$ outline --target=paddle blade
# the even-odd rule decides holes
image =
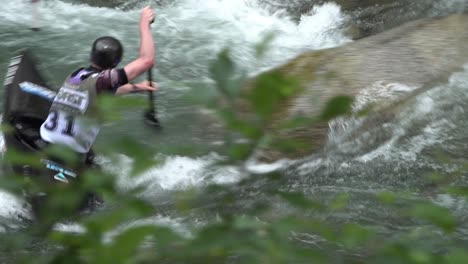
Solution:
[[[145,123],[149,125],[157,128],[161,128],[161,125],[159,121],[156,116],[156,113],[154,111],[150,110],[147,110],[144,115]]]

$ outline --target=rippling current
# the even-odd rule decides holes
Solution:
[[[299,0],[286,2],[270,0],[181,0],[152,2],[156,15],[153,31],[157,48],[155,76],[160,85],[157,101],[160,118],[166,129],[156,135],[142,124],[141,111],[129,111],[124,118],[124,122],[105,125],[98,140],[98,146],[106,143],[106,138],[118,133],[136,137],[160,150],[165,162],[130,180],[127,169],[133,157],[122,156],[118,164],[110,162],[105,155],[101,157],[105,167],[119,175],[119,186],[125,190],[144,183],[147,187],[141,195],[157,206],[169,201],[173,191],[193,187],[202,187],[214,182],[228,185],[241,179],[244,175],[235,167],[223,167],[216,170],[207,169],[210,164],[223,158],[217,147],[223,144],[222,137],[205,128],[192,118],[192,113],[204,110],[184,100],[184,96],[201,85],[213,85],[208,70],[209,64],[223,48],[229,47],[234,61],[252,75],[285,62],[304,51],[321,49],[343,45],[354,40],[349,30],[350,26],[358,27],[364,35],[373,34],[412,19],[464,11],[468,1],[457,0],[437,1],[364,1],[355,5],[330,2]],[[420,197],[448,207],[462,220],[468,218],[466,202],[434,193],[426,178],[433,173],[451,173],[461,169],[455,165],[447,165],[440,162],[438,152],[463,161],[468,140],[468,68],[452,74],[448,82],[434,85],[433,89],[421,94],[410,104],[405,106],[393,121],[368,129],[356,137],[349,136],[362,120],[342,120],[331,125],[327,149],[297,160],[286,160],[270,165],[252,163],[247,167],[253,171],[282,170],[289,179],[277,188],[301,192],[318,199],[326,200],[339,193],[349,193],[350,204],[345,213],[334,217],[333,221],[354,221],[374,224],[385,230],[403,229],[416,224],[399,222],[394,212],[382,210],[371,196],[380,191],[409,191]],[[31,21],[29,1],[18,0],[0,4],[0,73],[5,74],[8,61],[15,50],[26,47],[32,50],[39,63],[39,67],[53,87],[58,86],[70,71],[86,63],[90,45],[95,38],[103,34],[117,36],[125,46],[124,63],[137,55],[139,9],[149,1],[107,1],[106,7],[101,7],[103,1],[73,1],[43,0],[40,5],[40,32],[30,32]],[[5,228],[16,228],[15,214],[28,214],[16,198],[4,192],[0,192],[0,232]],[[372,87],[365,87],[356,102],[376,101],[396,96],[413,88],[400,84],[377,84]],[[150,219],[140,220],[167,224],[183,232],[188,225],[210,215],[180,216],[168,210],[162,217],[159,213]],[[239,191],[239,199],[232,209],[242,211],[242,207],[252,199],[262,199],[261,190],[269,187],[260,184]],[[260,61],[255,58],[254,46],[270,32],[276,36],[264,58]],[[187,144],[201,150],[193,155],[168,154],[164,151],[175,144]],[[462,239],[468,230],[465,224],[456,235]],[[80,227],[63,225],[56,228],[72,231]],[[467,183],[467,178],[460,177],[455,180],[462,185]],[[374,144],[376,137],[384,138],[383,143]],[[4,145],[0,138],[0,149]]]

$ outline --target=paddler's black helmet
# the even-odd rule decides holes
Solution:
[[[123,48],[119,40],[109,36],[105,36],[99,38],[95,40],[92,47],[91,56],[91,63],[92,63],[104,69],[108,69],[114,67],[121,61],[123,53]]]

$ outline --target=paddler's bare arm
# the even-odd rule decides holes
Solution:
[[[123,94],[140,92],[149,91],[157,91],[158,87],[157,83],[153,82],[152,85],[153,86],[150,86],[148,81],[143,81],[143,82],[132,84],[129,83],[118,88],[116,92],[116,94]]]
[[[139,57],[128,64],[124,68],[127,76],[128,82],[133,80],[148,70],[154,65],[155,61],[155,49],[150,26],[155,16],[151,8],[148,6],[143,9],[141,14],[139,27],[140,29],[140,46]]]

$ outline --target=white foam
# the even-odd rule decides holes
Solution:
[[[142,226],[151,226],[166,227],[172,230],[182,236],[189,238],[192,236],[191,232],[182,223],[182,219],[175,219],[165,216],[155,215],[155,216],[128,222],[121,224],[112,230],[105,233],[102,239],[102,243],[107,244],[111,243],[115,237],[133,228],[136,228]],[[86,234],[87,230],[86,227],[78,223],[72,222],[67,223],[58,223],[54,225],[53,230],[64,233]]]
[[[3,154],[4,155],[6,150],[6,146],[3,132],[0,129],[0,158],[3,158]],[[0,123],[1,125],[3,120],[3,116],[1,113],[0,115]]]
[[[298,28],[298,36],[301,37],[304,43],[308,43],[315,49],[333,47],[351,41],[351,39],[344,34],[341,27],[346,23],[348,18],[341,12],[341,7],[331,1],[319,6],[314,6],[312,10],[307,14],[302,14]]]
[[[234,60],[248,72],[254,74],[285,62],[306,50],[315,50],[337,46],[352,41],[344,34],[343,25],[347,23],[348,18],[337,4],[331,2],[316,6],[307,14],[302,15],[300,21],[296,21],[281,10],[271,11],[257,0],[181,0],[174,4],[155,7],[156,17],[152,30],[157,47],[157,59],[158,63],[176,71],[181,67],[186,74],[185,81],[193,77],[204,78],[209,63],[221,49],[229,47]],[[94,7],[83,4],[73,4],[56,0],[40,2],[40,23],[44,30],[39,34],[34,35],[34,39],[42,46],[53,39],[52,45],[46,45],[50,54],[56,53],[57,57],[53,63],[61,65],[80,64],[87,55],[92,39],[104,33],[122,39],[125,49],[124,63],[137,55],[139,42],[138,25],[140,9],[128,10]],[[29,46],[31,38],[23,34],[30,27],[32,15],[30,1],[22,0],[3,3],[0,8],[0,24],[20,30],[22,34],[17,38],[3,40],[2,46]],[[276,33],[264,57],[260,60],[255,57],[254,47],[270,33]],[[49,58],[44,58],[44,64]]]
[[[54,225],[53,229],[56,231],[62,232],[65,233],[74,233],[81,234],[86,232],[86,228],[83,226],[77,223],[58,223]]]
[[[184,50],[192,54],[204,53],[208,51],[212,54],[226,47],[230,47],[235,60],[242,63],[243,67],[254,66],[259,66],[253,52],[253,46],[261,41],[268,34],[274,32],[276,37],[272,43],[263,65],[270,67],[286,61],[304,50],[325,48],[339,45],[351,41],[349,37],[345,36],[341,27],[347,18],[341,11],[339,6],[333,3],[327,3],[316,7],[308,14],[303,15],[299,23],[295,22],[283,12],[279,11],[272,13],[262,6],[255,0],[207,0],[203,1],[193,0],[185,0],[160,12],[158,18],[163,26],[161,31],[169,40],[173,39],[176,45],[170,50],[165,51],[167,57],[171,53],[176,54]],[[189,46],[193,39],[201,39],[204,45]],[[186,44],[181,46],[179,41],[186,37]]]
[[[235,183],[242,179],[245,175],[240,168],[234,166],[220,165],[216,164],[224,159],[216,154],[212,154],[205,156],[196,158],[180,156],[165,157],[162,163],[151,168],[140,175],[133,176],[129,175],[133,164],[133,159],[123,155],[118,155],[118,162],[110,162],[110,158],[102,164],[104,169],[109,172],[118,175],[118,185],[122,191],[127,191],[139,187],[144,187],[144,194],[151,194],[163,190],[182,190],[199,187],[206,186],[210,184],[230,184]],[[287,166],[292,161],[288,160],[280,160],[272,164],[259,163],[252,160],[245,164],[246,172],[255,173],[266,173],[278,170]]]
[[[438,194],[430,200],[434,203],[440,206],[453,209],[460,211],[466,211],[466,209],[468,205],[466,200],[462,197],[458,197],[446,194]]]
[[[21,199],[12,194],[0,189],[0,218],[3,218],[17,220],[19,216],[26,218],[31,218],[31,215],[27,207],[23,206],[26,203]],[[3,159],[4,152],[6,151],[6,147],[3,134],[0,130],[0,158]],[[0,173],[1,173],[0,177],[4,176],[4,172],[0,167]],[[0,113],[0,124],[2,120],[2,115]],[[0,160],[0,165],[2,161],[4,161]]]
[[[403,95],[411,92],[420,87],[414,86],[409,86],[404,84],[379,81],[361,90],[355,98],[352,108],[353,112],[358,112],[363,110],[370,105],[375,104],[392,102]],[[354,139],[354,133],[356,129],[361,129],[362,122],[364,122],[366,117],[353,117],[349,118],[338,118],[329,122],[329,131],[328,138],[329,142],[336,146],[340,146],[342,150],[349,146],[352,150],[356,147],[353,142],[349,142],[350,136]],[[404,130],[397,126],[393,126],[390,124],[383,124],[387,126],[387,130],[393,130],[393,137],[376,149],[371,153],[367,153],[363,160],[368,160],[379,156],[396,143],[399,138],[404,134]],[[368,131],[364,131],[358,134],[360,134],[359,140],[366,144],[365,136],[367,135]]]
[[[451,131],[457,128],[457,124],[461,120],[457,117],[457,113],[464,117],[464,106],[467,98],[466,93],[468,81],[468,67],[465,66],[464,71],[453,73],[450,77],[447,83],[433,88],[417,96],[413,101],[414,103],[403,108],[396,117],[390,124],[386,124],[387,131],[391,131],[392,137],[386,142],[375,149],[361,156],[356,159],[364,162],[368,162],[373,160],[378,157],[388,159],[412,161],[416,161],[423,150],[427,147],[442,143],[451,138]],[[399,91],[383,89],[382,94],[386,97],[398,96]],[[373,94],[377,99],[381,96],[377,93],[371,93],[367,101],[376,100],[372,96]],[[416,134],[412,133],[410,137],[405,137],[408,131],[422,131]],[[411,91],[413,87],[398,86],[404,88],[403,92]],[[414,127],[424,125],[420,128]]]
[[[400,83],[390,83],[382,81],[379,81],[365,88],[359,92],[355,99],[355,103],[353,106],[353,111],[358,111],[362,110],[371,103],[375,103],[381,101],[390,101],[402,96],[404,94],[416,90],[419,86],[410,86]]]
[[[276,171],[287,166],[291,161],[290,160],[282,159],[284,160],[279,160],[275,162],[271,163],[260,163],[256,161],[252,160],[251,160],[246,163],[246,167],[249,172],[254,173],[259,173],[259,174],[263,173],[267,173],[271,172]]]
[[[37,25],[46,27],[51,29],[66,30],[72,29],[79,32],[84,32],[89,28],[101,28],[108,27],[108,22],[105,26],[98,22],[105,20],[125,21],[119,24],[124,25],[127,20],[135,20],[138,18],[117,9],[93,7],[83,4],[72,4],[56,0],[42,1],[38,4],[39,21],[33,21],[32,10],[33,6],[29,0],[22,1],[10,1],[3,3],[0,7],[0,22],[4,24],[18,24],[23,25],[28,28],[32,25]],[[110,31],[118,33],[120,31],[107,28],[108,35]]]
[[[127,190],[131,190],[137,187],[144,186],[147,193],[152,193],[160,189],[167,190],[180,190],[187,189],[199,186],[205,186],[209,184],[227,184],[235,182],[241,178],[241,174],[236,168],[229,166],[214,166],[216,162],[220,161],[222,158],[215,154],[204,156],[205,157],[193,158],[180,156],[166,157],[162,164],[154,166],[140,175],[130,175],[133,160],[127,156],[118,155],[118,163],[104,162],[103,167],[108,172],[118,175],[118,185],[123,191]]]
[[[176,219],[166,216],[156,215],[150,217],[127,222],[121,224],[110,231],[106,232],[103,237],[103,243],[111,243],[115,237],[121,234],[130,229],[142,226],[153,226],[166,227],[171,229],[176,232],[180,235],[188,238],[192,236],[191,232],[187,229],[183,223],[181,218]],[[69,222],[67,223],[58,223],[54,225],[53,229],[59,232],[68,233],[85,234],[87,231],[86,227],[78,223],[74,222]]]
[[[0,190],[0,217],[7,219],[18,220],[18,216],[25,218],[31,218],[29,210],[25,205],[25,201],[19,198],[14,195],[3,190]]]
[[[192,236],[191,232],[181,223],[182,219],[175,219],[165,216],[156,215],[149,218],[141,219],[127,223],[123,224],[111,231],[105,234],[103,241],[105,243],[110,243],[115,237],[124,232],[132,228],[143,226],[153,226],[151,225],[162,227],[166,227],[172,229],[180,235],[188,238]]]

